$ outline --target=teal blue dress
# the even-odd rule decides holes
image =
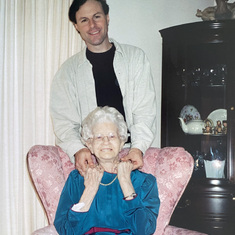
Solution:
[[[131,178],[133,186],[137,195],[133,200],[124,200],[122,191],[118,179],[117,179],[111,184],[107,186],[100,185],[97,193],[88,212],[76,212],[71,209],[74,204],[78,203],[84,189],[84,179],[76,169],[70,173],[63,189],[58,206],[54,223],[57,232],[61,235],[82,235],[86,234],[105,235],[113,235],[117,234],[126,235],[148,235],[153,234],[156,228],[156,222],[159,210],[160,202],[158,195],[158,191],[156,179],[153,175],[144,173],[138,170],[132,171]],[[105,171],[101,182],[105,184],[110,183],[117,175]]]

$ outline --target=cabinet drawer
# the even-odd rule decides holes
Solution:
[[[193,194],[195,195],[189,194],[184,196],[181,201],[179,207],[189,207],[188,210],[191,211],[198,216],[208,217],[206,216],[220,217],[218,218],[225,216],[225,217],[235,215],[235,202],[233,199],[233,195],[231,194],[211,194],[207,193],[209,194]]]
[[[175,210],[171,220],[171,224],[177,226],[208,233],[208,234],[217,235],[223,234],[230,235],[235,234],[235,204],[234,197],[232,193],[225,194],[221,193],[192,193],[186,193],[182,197]]]

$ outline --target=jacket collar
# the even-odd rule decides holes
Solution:
[[[78,53],[78,57],[79,63],[80,65],[84,63],[90,63],[86,57],[86,51],[87,47],[83,48],[81,52]],[[116,41],[114,39],[110,38],[109,41],[113,43],[114,43],[116,49],[116,53],[117,52],[122,54],[122,52],[120,44]]]

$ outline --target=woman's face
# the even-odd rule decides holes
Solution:
[[[124,141],[121,140],[118,134],[118,130],[116,125],[114,123],[110,122],[105,122],[101,123],[98,123],[94,126],[92,131],[93,135],[93,137],[87,145],[91,152],[97,157],[98,161],[103,162],[115,160],[118,158],[118,155],[124,144]]]

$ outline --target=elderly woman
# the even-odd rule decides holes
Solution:
[[[90,150],[95,157],[97,163],[94,168],[88,168],[84,176],[81,176],[77,170],[72,171],[69,176],[62,192],[56,214],[54,224],[59,234],[69,234],[84,235],[82,234],[111,235],[117,234],[148,235],[153,234],[156,228],[156,221],[158,214],[160,204],[156,180],[153,175],[144,173],[137,170],[132,171],[133,165],[130,161],[126,162],[120,162],[118,156],[127,138],[127,127],[123,117],[116,109],[107,106],[102,108],[98,107],[86,117],[82,124],[82,138],[85,144]]]

